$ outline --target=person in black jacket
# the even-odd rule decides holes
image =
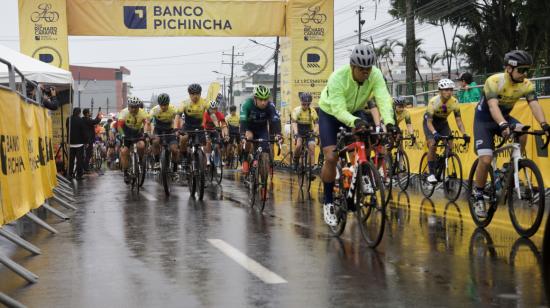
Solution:
[[[99,124],[101,120],[100,113],[98,113],[95,119],[92,119],[90,111],[87,107],[83,111],[83,120],[86,126],[86,131],[87,141],[85,146],[84,169],[86,171],[90,171],[90,165],[89,165],[93,151],[93,145],[95,141],[95,125]]]
[[[52,86],[47,86],[40,84],[39,86],[41,90],[42,94],[42,99],[41,104],[46,108],[50,110],[54,111],[58,109],[59,103],[57,96],[56,88]],[[36,100],[36,87],[31,83],[27,83],[26,88],[27,92],[27,96],[33,100]]]
[[[78,107],[73,109],[73,113],[71,117],[67,118],[66,125],[69,132],[68,137],[68,143],[70,147],[69,162],[68,179],[72,179],[74,177],[75,163],[76,159],[76,179],[78,180],[82,179],[83,171],[83,163],[84,145],[88,142],[86,131],[86,125],[84,121],[80,116],[82,110]]]

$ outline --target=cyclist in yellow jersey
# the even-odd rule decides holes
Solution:
[[[129,155],[129,148],[135,143],[137,143],[138,154],[142,160],[145,150],[145,144],[143,140],[143,129],[149,117],[147,113],[142,109],[139,108],[141,100],[136,97],[128,97],[128,106],[119,113],[117,126],[119,134],[123,139],[124,141],[123,145],[120,150],[120,161],[122,169],[125,174],[125,181],[128,182],[127,174]]]
[[[435,163],[436,145],[442,136],[450,136],[452,132],[448,124],[447,118],[453,112],[457,125],[464,137],[466,142],[469,142],[469,137],[466,133],[461,117],[459,103],[457,99],[453,95],[453,91],[455,86],[453,81],[448,79],[441,79],[438,83],[439,94],[429,100],[423,123],[423,128],[426,139],[426,143],[428,146],[428,153],[427,157],[429,172],[430,174],[426,180],[432,184],[438,183],[435,174]]]
[[[230,106],[230,114],[226,117],[226,121],[228,125],[229,133],[229,144],[236,146],[238,156],[240,157],[242,147],[238,146],[240,142],[240,115],[236,114],[237,106]],[[226,149],[230,149],[227,146]],[[227,154],[226,157],[227,159]]]
[[[310,106],[312,101],[312,94],[305,92],[299,94],[301,106],[296,107],[291,114],[292,128],[296,144],[294,155],[294,168],[297,168],[299,157],[304,139],[312,130],[317,136],[319,131],[318,116],[314,108]],[[315,138],[310,138],[305,140],[309,151],[309,160],[312,165],[315,161],[314,153],[315,151]]]
[[[395,118],[396,126],[399,126],[404,120],[406,125],[407,131],[410,136],[414,138],[414,133],[411,118],[409,111],[405,108],[405,102],[403,98],[399,97],[395,98],[394,97]]]
[[[510,133],[510,125],[520,130],[523,125],[509,114],[518,100],[523,97],[527,100],[534,117],[540,124],[545,133],[550,136],[550,126],[546,122],[544,113],[538,101],[534,86],[531,81],[526,78],[529,70],[533,64],[533,60],[530,54],[521,50],[514,50],[507,53],[504,58],[505,72],[490,76],[485,83],[482,97],[476,108],[474,124],[474,133],[476,150],[479,157],[476,173],[474,193],[475,197],[474,209],[477,216],[483,218],[487,217],[483,194],[489,167],[492,161],[494,148],[493,137],[499,134],[506,138]],[[524,150],[527,136],[525,135],[520,138],[520,142]]]
[[[188,93],[190,97],[189,101],[185,101],[178,112],[182,114],[184,119],[184,124],[183,128],[185,131],[194,130],[201,130],[203,129],[202,125],[204,113],[208,111],[208,103],[201,97],[202,87],[198,84],[191,84],[188,88]],[[180,138],[179,143],[182,156],[185,157],[187,152],[187,146],[189,139],[189,134],[183,134]],[[199,137],[200,142],[204,144],[206,138],[202,133]],[[217,119],[213,119],[216,126],[217,124]]]
[[[174,106],[170,104],[170,98],[168,94],[162,93],[157,98],[158,105],[152,108],[149,115],[151,120],[146,131],[150,132],[153,136],[152,141],[152,148],[156,163],[154,167],[158,168],[160,150],[161,138],[169,145],[172,156],[172,161],[177,162],[179,161],[179,152],[176,138],[174,130],[176,117],[177,117],[178,111]],[[153,130],[152,132],[151,126],[153,126]]]

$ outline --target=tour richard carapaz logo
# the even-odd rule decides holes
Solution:
[[[34,32],[35,40],[57,40],[58,27],[54,24],[59,20],[59,13],[53,9],[52,3],[45,2],[39,4],[36,9],[36,10],[31,13],[30,19],[34,24]]]

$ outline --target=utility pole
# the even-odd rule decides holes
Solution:
[[[355,11],[358,16],[358,43],[361,44],[362,42],[362,37],[361,39],[362,33],[362,27],[365,22],[366,21],[361,19],[361,15],[364,9],[364,7],[363,6],[359,6],[359,9]]]
[[[241,65],[244,63],[240,62],[235,63],[235,57],[240,57],[245,55],[241,53],[239,53],[235,54],[235,48],[236,47],[232,46],[232,53],[230,54],[222,53],[222,55],[231,56],[231,62],[223,62],[222,60],[222,64],[230,64],[231,66],[231,72],[229,84],[230,107],[234,105],[234,92],[233,88],[234,76],[234,66],[237,65]]]
[[[406,60],[406,82],[410,87],[408,95],[412,95],[416,94],[415,76],[416,64],[416,57],[415,34],[415,26],[414,22],[415,18],[414,15],[413,0],[405,0],[406,8]]]
[[[108,115],[109,113],[109,97],[107,97],[106,102],[106,111]]]
[[[80,71],[78,73],[78,88],[77,86],[78,92],[78,108],[81,108],[81,100],[80,102],[81,94],[81,90],[80,86],[81,82]]]
[[[274,53],[274,67],[275,65],[274,72],[274,81],[272,94],[273,98],[273,102],[277,108],[277,99],[278,79],[278,57],[280,45],[279,42],[279,36],[277,36],[276,39],[276,45]],[[279,107],[278,110],[280,109]]]
[[[91,101],[90,116],[94,115],[93,114],[94,106],[94,100],[92,96]]]

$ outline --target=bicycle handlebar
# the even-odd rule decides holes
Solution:
[[[523,135],[529,135],[542,136],[547,134],[543,131],[539,130],[534,131],[530,131],[528,130],[532,127],[528,125],[522,127],[520,131],[515,130],[515,125],[511,125],[510,128],[511,132],[509,136],[505,138],[502,138],[502,139],[499,144],[495,146],[495,148],[499,148],[503,146],[506,142],[510,140],[514,140],[514,138],[519,137]],[[546,140],[541,148],[543,150],[547,148],[550,142],[550,138],[546,136]]]

